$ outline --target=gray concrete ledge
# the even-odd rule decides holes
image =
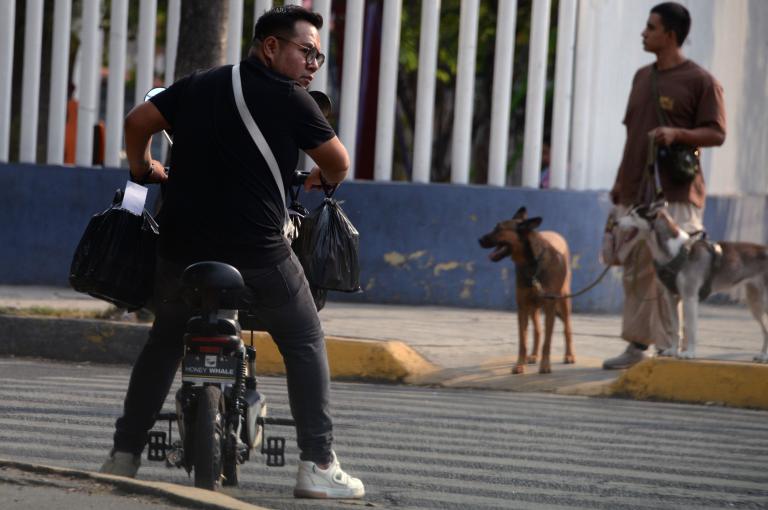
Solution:
[[[132,364],[146,341],[149,328],[147,324],[133,324],[100,320],[51,318],[43,317],[24,317],[0,315],[0,355],[9,356],[40,357],[67,361]]]
[[[37,480],[41,485],[46,486],[46,478],[42,475],[52,475],[63,478],[71,478],[91,481],[114,486],[129,494],[136,494],[153,496],[184,507],[208,510],[268,510],[264,507],[251,505],[221,493],[190,487],[161,482],[146,481],[85,471],[0,459],[0,469],[10,469],[38,475]]]
[[[67,361],[118,364],[133,364],[147,339],[149,325],[89,319],[70,319],[0,315],[0,356],[38,357]],[[331,376],[334,380],[354,380],[384,382],[400,382],[410,377],[419,377],[436,370],[436,366],[428,362],[418,353],[402,342],[390,340],[377,340],[354,338],[344,338],[327,335],[326,340]],[[270,336],[265,333],[257,333],[253,339],[259,354],[257,358],[257,369],[260,374],[285,374],[282,358]],[[250,332],[244,331],[244,339],[250,339]]]

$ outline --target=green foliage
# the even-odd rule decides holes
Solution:
[[[436,71],[437,80],[442,83],[449,84],[455,79],[457,67],[459,34],[460,30],[460,0],[442,1],[439,24],[438,57],[438,67]],[[414,73],[418,71],[419,59],[419,43],[421,16],[421,1],[408,2],[403,7],[401,28],[400,57],[401,72]],[[495,38],[496,10],[496,1],[485,0],[480,3],[477,46],[477,73],[483,73],[487,71],[488,57],[493,55]]]
[[[433,152],[433,181],[446,181],[449,177],[450,165],[445,154],[450,151],[447,141],[451,139],[453,108],[453,93],[456,80],[461,7],[461,0],[442,0],[440,14],[436,82],[435,126]],[[485,177],[490,119],[498,2],[512,0],[481,0],[479,4],[478,34],[476,52],[473,133],[473,182],[484,182]],[[531,24],[532,0],[517,0],[515,47],[510,107],[509,162],[508,170],[512,175],[512,182],[519,181],[517,166],[522,157],[528,60]],[[400,74],[398,97],[405,115],[399,117],[405,131],[411,131],[414,123],[414,106],[419,60],[419,44],[422,2],[418,0],[403,5],[399,62]],[[557,29],[556,17],[558,0],[553,0],[551,8],[551,23],[548,59],[546,106],[547,120],[551,114]],[[545,120],[545,135],[550,121]]]

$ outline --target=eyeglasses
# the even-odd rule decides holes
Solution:
[[[305,56],[305,60],[307,65],[308,65],[314,61],[316,62],[318,67],[321,67],[325,61],[326,56],[322,53],[314,46],[308,47],[296,42],[286,38],[279,36],[275,35],[276,38],[290,43],[295,45],[301,49]]]

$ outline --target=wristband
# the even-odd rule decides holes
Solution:
[[[154,171],[154,166],[150,162],[149,169],[141,178],[137,179],[133,179],[133,174],[129,174],[131,175],[131,180],[141,185],[142,185],[146,184],[148,180],[152,175]]]
[[[322,188],[325,194],[328,198],[332,197],[339,184],[337,183],[332,184],[327,181],[323,175],[321,170],[319,174],[320,179]]]

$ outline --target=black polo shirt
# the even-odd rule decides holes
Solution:
[[[187,264],[203,260],[216,260],[245,268],[258,268],[277,264],[289,255],[290,247],[281,234],[284,215],[283,202],[268,166],[249,134],[238,113],[232,89],[231,65],[193,74],[178,81],[151,100],[172,127],[174,144],[171,151],[170,170],[160,215],[160,255],[175,262]],[[272,150],[282,173],[286,191],[298,161],[299,149],[312,149],[333,138],[335,134],[312,98],[298,83],[268,69],[254,57],[242,61],[240,70],[246,104]]]

